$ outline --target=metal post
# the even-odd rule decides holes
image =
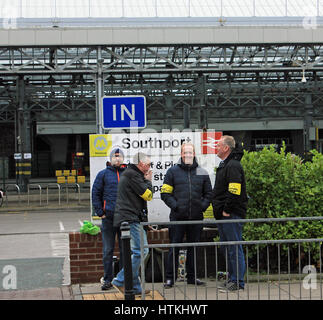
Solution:
[[[172,119],[173,115],[172,108],[172,99],[170,95],[166,95],[165,98],[166,102],[165,107],[166,125],[167,129],[172,130]]]
[[[183,110],[184,122],[184,129],[190,128],[190,106],[186,103],[184,102]]]
[[[303,133],[304,137],[304,147],[305,157],[306,161],[308,159],[308,155],[311,148],[311,143],[309,135],[309,131],[311,126],[312,126],[313,114],[313,109],[312,98],[311,94],[306,94],[305,97],[305,108],[304,125],[304,129]]]
[[[97,128],[96,133],[101,134],[103,133],[102,126],[102,104],[103,88],[102,67],[104,60],[102,57],[102,49],[100,45],[97,50],[97,66],[98,68],[96,78],[96,118],[97,124],[96,122]]]
[[[125,291],[124,298],[126,300],[135,300],[135,297],[133,289],[133,277],[132,272],[131,251],[130,241],[131,237],[130,232],[130,227],[128,223],[129,222],[123,222],[120,227],[122,244],[123,256],[124,262],[123,260],[124,276],[124,287]]]

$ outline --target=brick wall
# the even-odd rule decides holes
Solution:
[[[70,254],[70,266],[71,284],[82,283],[91,283],[98,282],[104,273],[102,259],[102,238],[100,232],[97,236],[93,236],[86,234],[82,234],[78,232],[72,232],[69,234]],[[168,229],[153,231],[149,231],[147,235],[149,245],[150,244],[168,243]],[[116,240],[114,255],[119,256],[118,241]]]

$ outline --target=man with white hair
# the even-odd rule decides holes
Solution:
[[[133,157],[133,163],[130,164],[121,177],[118,189],[114,223],[114,227],[120,227],[122,222],[128,222],[130,227],[131,245],[131,257],[133,277],[133,286],[134,294],[137,295],[142,293],[141,283],[139,277],[139,270],[141,261],[140,240],[140,235],[143,231],[144,245],[148,245],[147,236],[140,222],[147,221],[147,217],[148,213],[147,208],[147,201],[151,201],[153,196],[152,185],[152,174],[150,156],[140,152]],[[122,268],[121,270],[113,280],[112,285],[123,294],[124,292],[124,269]],[[144,248],[144,255],[143,260],[148,254],[148,248]]]

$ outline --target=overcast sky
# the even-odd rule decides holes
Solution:
[[[0,0],[0,17],[50,18],[71,18],[104,17],[202,17],[218,17],[223,16],[227,17],[248,16],[310,16],[323,15],[323,0]]]

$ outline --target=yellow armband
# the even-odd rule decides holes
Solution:
[[[151,201],[153,196],[152,192],[148,189],[146,189],[146,191],[140,196],[146,201]]]
[[[167,184],[163,184],[160,192],[163,193],[172,193],[173,191],[173,186]]]
[[[230,183],[229,186],[228,191],[233,194],[238,195],[242,194],[241,193],[241,184],[239,183]]]

